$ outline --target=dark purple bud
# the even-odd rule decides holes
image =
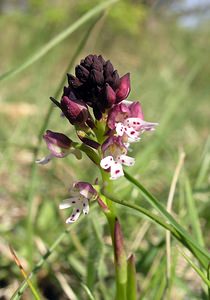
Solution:
[[[87,120],[89,116],[89,112],[87,107],[85,103],[83,101],[75,99],[76,100],[72,100],[66,96],[64,96],[61,101],[61,108],[63,113],[70,123],[74,125],[77,124],[84,124]]]
[[[116,99],[116,95],[114,91],[111,86],[107,83],[105,87],[105,97],[107,101],[108,105],[108,107],[110,107],[115,103]]]
[[[102,113],[100,109],[96,106],[93,107],[93,112],[96,119],[99,120],[102,118]]]
[[[130,92],[130,73],[128,73],[126,74],[120,78],[120,83],[118,89],[116,91],[117,103],[118,103],[127,98]]]
[[[105,78],[109,77],[111,73],[112,75],[114,71],[114,69],[112,63],[108,60],[105,65],[104,68],[104,74]]]
[[[105,65],[106,62],[100,54],[98,57],[98,60],[102,63],[100,64]]]
[[[116,89],[118,88],[120,84],[120,80],[119,75],[117,71],[118,70],[115,70],[112,75],[112,86],[115,90]]]
[[[93,69],[100,71],[100,72],[103,71],[103,65],[100,60],[99,60],[97,56],[96,56],[93,61],[92,68]]]
[[[70,74],[67,74],[68,82],[70,86],[74,88],[78,88],[82,84],[78,78]]]
[[[89,71],[83,66],[82,65],[78,65],[75,69],[75,73],[77,77],[82,82],[86,82],[87,78],[88,80],[89,75]]]
[[[94,85],[102,85],[104,83],[104,79],[103,74],[102,72],[95,69],[94,69],[92,70],[91,71],[90,78],[93,82],[94,83],[96,84]]]
[[[66,156],[69,152],[69,150],[72,144],[72,141],[65,135],[61,133],[55,132],[48,130],[47,130],[43,137],[46,143],[48,148],[52,154],[53,156],[61,158],[62,157]]]
[[[94,55],[91,54],[87,56],[84,61],[85,63],[90,65],[91,63],[92,65]]]

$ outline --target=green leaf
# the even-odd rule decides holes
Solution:
[[[196,272],[203,281],[203,282],[207,284],[208,288],[210,288],[210,282],[203,272],[196,266],[193,262],[185,253],[180,250],[179,251],[186,260]]]
[[[126,172],[125,173],[125,177],[141,191],[141,193],[156,210],[160,212],[173,227],[181,236],[183,241],[181,242],[186,245],[187,243],[188,247],[195,256],[206,269],[207,266],[210,258],[210,254],[193,239],[186,231],[173,217],[155,197],[151,194],[134,178]]]
[[[127,299],[132,300],[137,300],[137,291],[136,274],[135,263],[134,256],[132,255],[128,258],[127,263]]]
[[[191,225],[193,229],[194,233],[194,234],[200,245],[204,247],[204,241],[203,237],[199,220],[198,212],[196,206],[195,200],[193,196],[192,191],[191,185],[189,179],[186,174],[185,179],[185,188],[187,204],[188,205],[189,217],[191,220]]]

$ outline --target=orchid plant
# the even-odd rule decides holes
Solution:
[[[36,162],[43,165],[48,163],[54,158],[64,158],[68,155],[73,154],[77,159],[81,159],[83,151],[94,163],[94,167],[98,167],[100,171],[102,179],[97,185],[91,185],[91,183],[81,181],[75,182],[69,192],[71,196],[60,204],[60,209],[73,208],[72,212],[66,221],[67,225],[77,221],[82,212],[86,215],[89,211],[89,206],[90,202],[96,200],[107,218],[113,243],[116,274],[116,299],[131,299],[126,296],[127,272],[127,266],[129,270],[129,264],[134,264],[133,256],[127,260],[123,244],[123,237],[119,221],[113,203],[105,195],[105,191],[112,191],[112,181],[124,176],[124,167],[132,167],[135,163],[135,158],[130,156],[132,144],[140,141],[144,132],[149,131],[154,131],[158,123],[145,122],[141,104],[137,101],[127,101],[131,89],[130,78],[130,74],[128,73],[120,77],[110,61],[106,61],[101,55],[89,55],[84,59],[82,59],[79,65],[75,67],[75,75],[67,74],[68,78],[68,86],[64,87],[63,94],[60,101],[50,98],[53,102],[61,111],[61,115],[67,119],[72,127],[74,126],[78,138],[77,142],[73,141],[64,134],[47,130],[43,137],[46,143],[50,153]]]

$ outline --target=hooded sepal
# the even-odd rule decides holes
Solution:
[[[128,73],[126,74],[120,78],[120,83],[118,89],[116,91],[116,103],[118,103],[122,101],[127,98],[130,92],[131,87],[130,82],[130,73]]]
[[[61,109],[66,118],[67,118],[72,125],[82,125],[86,122],[89,117],[89,112],[87,106],[82,100],[74,99],[70,99],[69,97],[65,96],[64,95],[61,101]]]
[[[43,135],[43,139],[44,139],[50,152],[50,154],[38,160],[36,160],[36,163],[44,165],[51,161],[53,157],[59,158],[63,158],[70,154],[71,153],[75,155],[77,159],[81,159],[82,155],[80,150],[75,148],[74,149],[75,143],[70,140],[67,136],[62,133],[56,132],[50,131],[52,130],[47,130],[45,134]]]

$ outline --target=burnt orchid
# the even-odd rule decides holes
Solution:
[[[86,182],[78,182],[73,184],[72,188],[69,190],[70,194],[70,198],[63,200],[63,201],[59,206],[60,209],[64,209],[68,208],[73,207],[73,211],[71,215],[66,221],[66,223],[72,223],[76,221],[79,217],[82,211],[85,215],[89,213],[89,200],[93,200],[97,197],[97,193],[95,189],[94,189],[92,185]]]
[[[135,158],[128,155],[132,143],[139,141],[145,131],[154,131],[158,123],[145,122],[141,104],[137,101],[128,101],[127,98],[130,92],[130,75],[128,73],[120,77],[117,71],[109,60],[106,61],[101,55],[92,55],[92,54],[81,60],[79,65],[76,66],[74,75],[68,73],[68,86],[64,87],[62,96],[59,101],[52,97],[50,98],[56,106],[60,109],[63,123],[67,119],[70,124],[74,127],[78,141],[74,141],[64,134],[47,130],[43,137],[50,152],[47,156],[37,161],[40,164],[46,164],[53,158],[63,158],[70,154],[74,154],[77,159],[81,159],[81,152],[85,153],[99,170],[101,174],[102,182],[99,179],[93,187],[90,183],[81,181],[74,183],[69,192],[70,196],[61,202],[58,208],[63,209],[71,208],[72,212],[66,220],[67,225],[76,222],[81,214],[88,214],[90,202],[96,200],[106,217],[109,225],[113,244],[114,252],[116,275],[116,299],[125,300],[127,276],[127,262],[123,242],[123,237],[119,222],[113,202],[106,196],[106,191],[113,192],[112,181],[124,176],[124,167],[132,167],[135,163]]]

